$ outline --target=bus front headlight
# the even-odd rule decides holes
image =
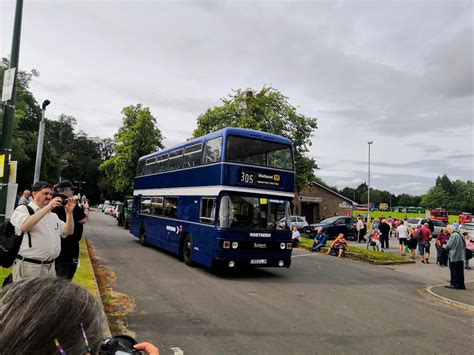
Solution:
[[[285,249],[286,245],[283,241],[280,245],[280,247],[282,250]]]
[[[237,249],[238,247],[238,242],[232,242],[232,247],[233,249]]]

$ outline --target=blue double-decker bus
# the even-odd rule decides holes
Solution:
[[[294,196],[295,180],[293,146],[290,140],[280,136],[253,130],[234,128],[225,128],[174,147],[144,156],[139,159],[134,185],[133,204],[130,232],[145,245],[152,245],[175,253],[188,265],[195,263],[211,268],[233,268],[245,266],[290,267],[292,247],[290,224],[290,204]]]

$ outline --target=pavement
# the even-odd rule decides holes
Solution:
[[[449,267],[440,267],[436,262],[436,248],[432,239],[431,247],[430,264],[421,264],[417,249],[415,256],[416,264],[410,264],[398,266],[396,271],[404,271],[408,273],[426,277],[427,281],[427,292],[438,299],[453,306],[467,310],[474,311],[474,268],[470,270],[464,270],[466,290],[447,289],[443,286],[449,285],[450,279]],[[383,251],[395,254],[399,254],[399,244],[396,238],[391,237],[389,241],[389,248]],[[349,247],[364,247],[366,242],[358,243],[354,241],[349,241]]]

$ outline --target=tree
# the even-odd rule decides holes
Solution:
[[[45,131],[40,178],[54,184],[61,178],[65,178],[81,182],[82,193],[85,193],[94,203],[99,200],[101,192],[97,183],[99,179],[99,165],[111,155],[111,139],[90,138],[83,132],[75,133],[74,128],[77,120],[72,116],[63,113],[56,121],[45,118]],[[17,170],[17,180],[19,191],[30,188],[32,183],[35,163],[39,124],[41,117],[41,109],[29,88],[31,80],[40,74],[33,69],[29,72],[20,70],[17,77],[17,96],[12,141],[12,159],[18,161]],[[4,70],[9,67],[8,60],[3,58],[0,68],[0,81],[3,82]]]
[[[435,186],[439,186],[448,194],[453,192],[452,189],[452,183],[451,181],[445,173],[442,177],[440,177],[438,176],[436,180]]]
[[[105,175],[101,182],[103,187],[111,183],[116,192],[120,193],[122,197],[132,192],[134,178],[138,159],[142,156],[163,148],[161,131],[156,126],[156,119],[151,113],[149,107],[143,107],[142,104],[126,106],[122,111],[122,126],[114,136],[115,154],[100,165],[100,168]]]
[[[355,194],[356,190],[354,188],[348,187],[344,187],[340,192],[342,195],[354,201],[354,202],[358,201],[355,199]]]
[[[13,121],[12,142],[12,160],[17,160],[17,180],[20,190],[25,189],[30,187],[32,183],[36,153],[36,146],[38,127],[41,117],[41,109],[29,89],[29,85],[33,77],[39,76],[39,73],[34,69],[29,72],[21,70],[18,71],[16,83],[16,95],[15,116]],[[0,82],[3,82],[4,74],[5,70],[9,68],[9,60],[3,57],[0,67]],[[3,125],[3,120],[0,121],[1,125]]]
[[[421,206],[428,208],[445,207],[446,207],[446,203],[448,199],[448,195],[447,194],[442,187],[443,186],[434,186],[428,191],[426,195],[424,195],[421,202]]]
[[[304,155],[312,144],[311,136],[317,127],[317,122],[316,118],[307,117],[296,112],[296,108],[288,102],[288,98],[278,91],[270,87],[264,87],[259,91],[252,89],[243,90],[239,89],[230,94],[228,98],[222,98],[223,105],[214,107],[198,117],[197,127],[193,133],[194,138],[227,127],[235,127],[259,130],[283,136],[293,141],[295,149],[296,184],[299,191],[305,184],[315,179],[314,172],[317,167],[315,160]]]

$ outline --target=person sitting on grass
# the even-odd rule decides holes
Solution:
[[[329,250],[328,250],[327,254],[332,254],[336,256],[340,257],[343,255],[344,251],[349,251],[348,241],[344,238],[344,234],[340,233],[337,237],[332,243]]]
[[[312,246],[311,251],[314,252],[319,252],[323,246],[324,247],[326,245],[327,237],[325,233],[325,232],[322,231],[322,227],[317,229],[317,233],[314,237],[313,245]]]

